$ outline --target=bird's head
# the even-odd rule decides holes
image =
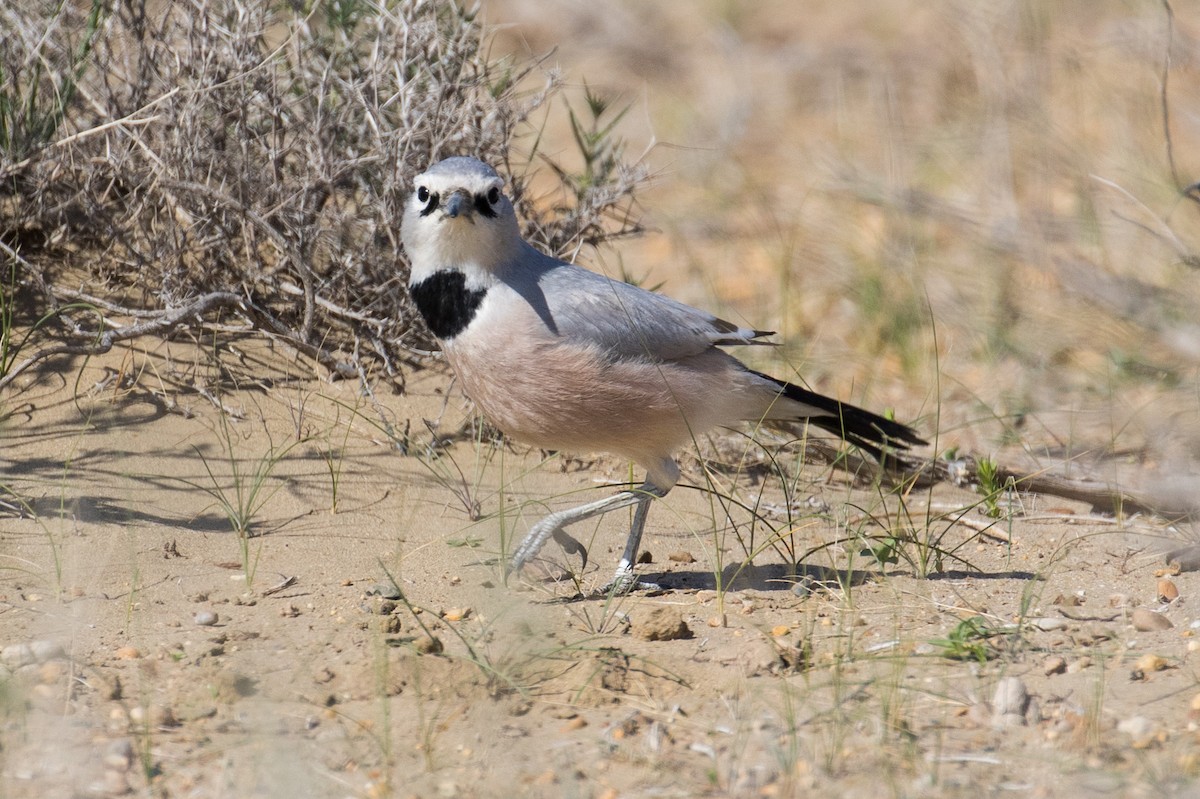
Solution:
[[[451,157],[434,164],[415,179],[413,192],[405,208],[402,226],[402,239],[412,267],[411,281],[416,282],[434,272],[449,268],[492,270],[509,260],[521,239],[512,203],[503,192],[504,181],[492,167],[473,157]]]

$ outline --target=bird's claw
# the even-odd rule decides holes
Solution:
[[[580,569],[581,574],[585,569],[588,562],[588,552],[586,548],[574,538],[570,536],[562,529],[558,529],[552,534],[552,538],[560,545],[567,554],[575,555],[579,555],[582,561]]]

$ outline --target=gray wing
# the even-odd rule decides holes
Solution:
[[[666,361],[697,355],[715,346],[765,344],[755,340],[771,332],[744,328],[669,298],[581,268],[551,260],[549,265],[536,276],[537,295],[544,299],[546,324],[559,335],[574,341],[591,343],[620,358],[647,358]]]

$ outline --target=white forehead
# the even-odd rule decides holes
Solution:
[[[455,188],[465,189],[473,193],[482,193],[494,187],[503,187],[504,179],[490,166],[476,158],[459,156],[445,159],[433,165],[415,179],[416,185],[432,189]]]

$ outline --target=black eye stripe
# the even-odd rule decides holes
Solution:
[[[501,193],[498,187],[493,186],[486,193],[475,195],[473,204],[476,212],[483,217],[492,218],[498,217],[494,206],[501,200]],[[431,191],[425,186],[420,186],[416,188],[415,196],[418,202],[425,204],[420,212],[420,216],[426,216],[437,210],[440,204],[440,194]]]
[[[497,190],[493,189],[486,195],[476,195],[474,204],[476,210],[481,216],[489,218],[494,218],[498,215],[492,206],[492,201],[488,198]]]

